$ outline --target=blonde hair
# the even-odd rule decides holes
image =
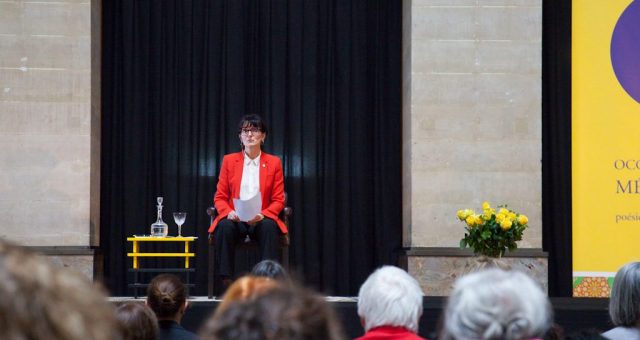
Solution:
[[[222,301],[215,311],[215,315],[222,313],[229,305],[237,301],[243,301],[248,300],[263,294],[273,288],[278,287],[279,283],[275,280],[266,277],[244,276],[235,281],[228,289],[224,295]]]
[[[23,248],[0,239],[0,339],[64,339],[71,340],[90,339],[103,340],[121,338],[120,330],[115,319],[113,308],[107,301],[102,289],[93,285],[87,278],[76,272],[52,265],[46,260]]]

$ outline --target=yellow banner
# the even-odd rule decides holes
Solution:
[[[640,68],[635,60],[640,57],[640,0],[572,0],[572,142],[573,256],[574,296],[607,296],[615,272],[624,264],[634,260],[640,260],[640,77]]]

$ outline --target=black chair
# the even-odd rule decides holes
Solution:
[[[279,215],[279,217],[287,227],[289,233],[280,235],[281,263],[285,269],[289,270],[289,247],[290,241],[289,234],[291,230],[289,221],[293,211],[291,207],[287,206],[288,196],[285,192],[285,199],[284,204],[285,206]],[[208,234],[208,240],[209,246],[208,253],[208,276],[207,280],[208,284],[208,297],[210,300],[213,296],[215,271],[215,252],[213,238],[213,234]],[[246,238],[241,240],[237,243],[236,248],[258,248],[259,246],[257,241]],[[211,223],[217,217],[218,213],[215,207],[209,207],[206,211],[210,217]]]

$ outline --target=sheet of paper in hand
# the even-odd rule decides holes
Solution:
[[[240,221],[246,222],[252,219],[260,213],[262,204],[261,199],[261,195],[259,192],[254,196],[246,200],[233,199],[234,206],[236,213],[240,219]]]

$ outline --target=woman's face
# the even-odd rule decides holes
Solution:
[[[266,136],[266,135],[255,126],[245,125],[242,130],[239,136],[242,144],[245,147],[251,147],[256,146],[260,147]]]

